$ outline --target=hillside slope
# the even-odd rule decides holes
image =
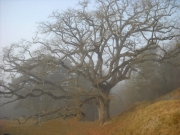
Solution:
[[[47,135],[101,135],[180,135],[180,88],[174,91],[161,97],[153,103],[147,102],[142,103],[138,103],[131,107],[126,111],[112,118],[111,122],[108,124],[103,126],[99,126],[97,122],[79,122],[75,119],[63,120],[59,119],[43,122],[42,121],[41,126],[26,124],[19,126],[16,121],[0,121],[0,134],[5,133],[9,133],[13,135],[42,135],[46,134]]]
[[[161,101],[151,104],[143,104],[135,106],[129,110],[120,115],[112,120],[111,128],[109,128],[109,134],[116,135],[166,135],[179,135],[180,133],[180,100],[172,100],[168,101]]]
[[[162,96],[155,101],[171,100],[180,100],[180,88],[178,89],[177,89],[173,91]]]
[[[112,126],[108,132],[113,135],[142,135],[171,135],[179,135],[180,133],[180,88],[179,88],[157,99],[155,102],[151,103],[145,102],[147,103],[138,103],[134,105],[126,111],[119,115],[114,118],[113,117],[112,124],[108,126]]]

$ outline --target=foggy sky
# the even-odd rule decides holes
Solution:
[[[1,51],[2,47],[11,45],[13,43],[18,43],[21,39],[25,39],[30,40],[34,37],[36,30],[37,30],[38,22],[49,21],[48,17],[52,12],[56,10],[61,11],[71,7],[76,7],[79,0],[0,0],[0,49]]]

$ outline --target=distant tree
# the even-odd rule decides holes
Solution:
[[[67,102],[67,99],[56,99],[56,100],[46,95],[39,96],[35,97],[31,97],[31,96],[23,100],[18,100],[20,101],[16,104],[15,109],[21,108],[25,108],[32,111],[32,110],[36,112],[36,113],[45,112],[46,112],[55,108],[62,107],[67,107],[70,102],[72,106],[76,105],[78,105],[73,103],[75,102],[82,101],[76,98],[79,98],[79,96],[77,97],[72,94],[69,93],[70,96],[70,100],[69,98]],[[58,81],[58,80],[62,82],[62,84],[58,83],[62,86],[63,86],[67,76],[67,74],[66,70],[62,67],[61,67],[51,70],[52,67],[48,68],[43,64],[39,64],[38,66],[34,67],[34,71],[35,70],[37,74],[41,72],[43,72],[43,78],[49,80],[50,80],[54,83]],[[48,87],[48,89],[53,89],[53,93],[54,93],[57,95],[64,95],[68,94],[68,92],[65,92],[63,93],[51,85],[50,86],[46,85],[46,88],[44,85],[46,84],[38,84],[35,82],[31,80],[29,80],[24,86],[22,90],[18,92],[20,93],[18,94],[24,95],[26,94],[33,89],[38,88],[43,88],[43,91],[46,91]],[[71,86],[69,86],[69,84],[65,84],[67,85],[65,88],[62,88],[67,91],[67,88],[69,92],[72,90],[72,86],[76,88],[78,84],[82,89],[83,87],[86,89],[90,88],[90,85],[87,80],[81,77],[78,77],[74,75],[71,75],[71,81],[67,83],[71,83]],[[18,86],[16,85],[22,82],[25,81],[30,77],[26,75],[25,76],[21,76],[12,80],[12,81],[10,84],[12,88]],[[69,66],[70,65],[70,61],[68,60],[66,60],[66,62]],[[34,62],[30,61],[31,64],[34,64],[32,63]],[[49,57],[51,56],[47,56],[45,57]],[[82,111],[83,111],[82,107],[81,110]],[[91,108],[88,109],[92,109],[92,106]],[[73,83],[74,85],[74,86],[72,85]],[[84,110],[84,111],[88,112],[85,110]],[[74,77],[74,81],[73,79]]]
[[[157,63],[153,61],[148,61],[150,62],[142,63],[141,63],[137,65],[138,69],[138,73],[136,73],[136,75],[133,79],[132,81],[134,82],[133,87],[134,91],[136,94],[136,101],[149,100],[154,98],[154,95],[158,94],[156,92],[156,90],[160,88],[158,81],[159,83],[159,72],[158,74],[159,63]],[[155,55],[153,56],[149,56],[149,58],[156,59],[157,56]],[[145,53],[150,53],[157,52],[157,50],[153,50],[153,52],[147,52]]]
[[[59,101],[52,98],[46,95],[42,95],[42,96],[33,97],[29,96],[23,100],[18,100],[18,101],[15,106],[14,109],[25,108],[32,112],[32,111],[38,113],[43,112],[41,111],[46,112],[55,108],[57,108],[64,105],[62,102],[66,102],[62,100]],[[18,93],[19,94],[24,96],[25,95],[30,91],[35,88],[45,87],[43,85],[44,84],[38,84],[34,82],[29,80],[24,86]],[[56,82],[56,81],[61,79],[61,80],[65,79],[66,76],[64,75],[66,74],[63,70],[62,68],[58,68],[58,70],[52,72],[50,76],[51,81]],[[12,81],[10,84],[12,88],[17,86],[17,84],[22,83],[22,82],[27,80],[28,78],[27,74],[26,76],[21,76],[14,79],[12,79]],[[60,91],[55,90],[57,89],[52,88],[55,94],[60,94]],[[41,69],[39,65],[36,70],[37,72],[41,72],[40,69]],[[43,74],[44,78],[48,78],[46,77],[48,76],[44,75]],[[48,89],[44,88],[43,91],[47,90]],[[50,90],[50,87],[49,88]]]
[[[33,69],[32,67],[31,72],[32,73],[39,76],[42,80],[45,80],[51,82],[51,84],[38,82],[38,81],[29,74],[20,74],[15,79],[14,76],[9,84],[11,90],[16,92],[20,98],[21,97],[25,100],[19,100],[16,105],[15,109],[21,108],[25,108],[32,111],[36,112],[36,116],[38,119],[41,112],[46,113],[56,108],[64,107],[63,111],[59,111],[59,116],[65,117],[79,115],[79,117],[81,117],[80,115],[84,113],[85,110],[84,109],[86,105],[83,106],[82,103],[84,101],[84,97],[82,96],[78,96],[78,93],[74,93],[74,89],[78,88],[80,91],[80,89],[84,89],[88,90],[91,87],[87,80],[82,77],[78,76],[74,74],[68,74],[64,68],[60,66],[56,67],[54,67],[49,63],[46,62],[49,61],[53,59],[52,56],[48,55],[42,55],[41,60],[37,61],[32,59],[28,59],[25,64],[33,65]],[[71,65],[69,60],[65,60],[65,63],[70,66]],[[61,90],[60,88],[54,85],[58,83],[61,88]],[[51,95],[48,94],[49,91],[51,91]],[[63,97],[61,98],[55,98],[57,97]],[[66,113],[64,113],[64,110],[66,110]],[[78,110],[79,111],[74,111],[74,110]],[[17,89],[18,87],[18,91],[16,91]],[[16,98],[14,101],[17,100]],[[71,108],[74,107],[74,109]],[[33,95],[28,95],[31,94]],[[78,98],[81,97],[80,99]]]
[[[61,82],[52,83],[52,81],[41,77],[41,74],[33,73],[32,68],[44,60],[42,58],[44,53],[51,54],[52,58],[45,61],[46,65],[56,68],[60,66],[67,70],[67,74],[75,74],[84,78],[90,82],[93,87],[89,90],[85,90],[84,88],[77,86],[72,86],[72,90],[62,96],[52,95],[52,88],[45,92],[41,89],[32,90],[49,96],[53,98],[70,98],[69,93],[79,96],[87,97],[86,102],[91,100],[95,101],[98,108],[99,116],[99,120],[101,124],[110,120],[109,113],[109,103],[110,101],[109,94],[111,90],[117,83],[130,78],[132,72],[137,70],[137,64],[151,61],[158,62],[162,62],[165,60],[178,55],[180,51],[178,47],[168,52],[163,47],[163,45],[174,39],[179,37],[179,19],[175,14],[178,9],[178,6],[176,0],[155,0],[157,1],[145,0],[120,1],[114,0],[96,0],[96,6],[91,10],[88,9],[89,1],[86,0],[79,3],[80,7],[79,9],[69,9],[66,11],[60,13],[54,12],[51,17],[54,21],[40,23],[39,28],[39,33],[46,35],[46,39],[35,37],[32,42],[23,42],[23,44],[13,45],[4,52],[3,61],[1,68],[4,72],[9,72],[11,76],[15,73],[22,74],[29,74],[31,79],[45,86],[51,85],[63,93],[64,90]],[[2,86],[7,88],[9,90],[0,92],[2,94],[13,94],[20,98],[27,98],[25,97],[20,97],[16,94],[16,90],[12,91],[8,85],[3,84]],[[42,45],[42,47],[39,51],[32,53],[28,47],[28,45]],[[29,57],[37,62],[36,64],[27,64],[27,57]],[[65,63],[66,58],[72,62],[71,66]],[[152,52],[158,48],[164,53]],[[29,92],[28,96],[34,96],[34,93]],[[144,53],[150,50],[152,50],[151,53]],[[156,55],[155,58],[148,57]],[[67,79],[71,82],[71,77]],[[19,50],[18,54],[15,53]],[[70,87],[71,83],[68,84]]]
[[[176,89],[180,87],[180,55],[177,56],[179,57],[172,58],[165,61],[165,63],[160,64],[158,69],[160,85],[162,87],[158,90],[157,91],[158,95],[161,96],[162,94],[166,94],[166,93]],[[172,47],[168,50],[171,50],[175,47]],[[179,46],[179,42],[178,44],[175,46]],[[172,64],[172,63],[176,63],[177,64]]]
[[[138,73],[135,74],[130,80],[126,81],[127,87],[126,85],[126,90],[123,94],[128,96],[126,97],[131,97],[125,100],[129,100],[131,104],[138,101],[149,100],[155,99],[162,95],[167,93],[180,87],[180,55],[177,57],[166,60],[162,63],[148,62],[139,64],[138,67]],[[175,47],[170,47],[173,48]],[[171,64],[174,63],[176,64]],[[131,100],[134,99],[133,101]]]

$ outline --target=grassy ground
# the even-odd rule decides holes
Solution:
[[[0,134],[4,133],[8,133],[12,135],[180,135],[180,100],[176,98],[176,99],[172,98],[172,100],[168,99],[169,100],[160,100],[156,102],[152,103],[138,103],[133,106],[123,113],[112,118],[111,122],[108,124],[103,126],[99,126],[97,122],[78,122],[75,118],[67,120],[58,119],[54,120],[50,120],[45,122],[42,122],[41,125],[34,125],[33,122],[35,121],[29,121],[25,124],[19,126],[17,121],[12,121],[0,120]],[[176,89],[174,96],[178,96],[178,93]],[[180,93],[180,88],[179,91]]]

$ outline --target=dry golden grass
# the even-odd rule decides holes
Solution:
[[[87,128],[90,128],[92,124],[93,123],[87,122],[77,122],[79,121],[75,118],[67,120],[58,119],[52,120],[51,120],[44,122],[39,123],[41,124],[35,125],[33,124],[36,122],[28,122],[24,124],[20,125],[19,125],[17,121],[13,121],[3,120],[0,121],[0,134],[4,133],[8,133],[14,135],[79,135],[83,134],[86,135]]]
[[[4,133],[8,133],[14,135],[180,135],[180,99],[172,100],[162,100],[162,99],[157,102],[151,103],[146,102],[136,104],[123,113],[117,116],[113,117],[109,124],[103,126],[99,126],[97,122],[78,122],[76,118],[65,120],[59,119],[46,121],[41,123],[41,126],[32,124],[35,121],[29,121],[25,124],[19,126],[17,121],[12,121],[0,120],[0,134]],[[178,93],[176,89],[176,92],[170,94],[176,96],[180,94]]]

